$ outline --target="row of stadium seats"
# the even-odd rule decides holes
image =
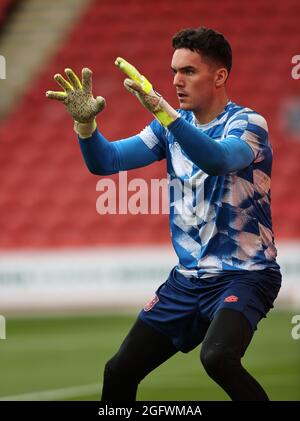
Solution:
[[[1,0],[0,5],[0,25],[4,22],[6,17],[9,10],[15,2],[15,0]],[[1,30],[1,26],[0,28]]]
[[[157,89],[176,105],[170,69],[170,39],[175,32],[184,27],[204,25],[222,30],[232,43],[234,54],[234,65],[228,89],[232,100],[255,109],[266,117],[269,123],[275,158],[272,187],[273,216],[275,232],[278,238],[300,238],[299,207],[297,179],[300,174],[300,143],[281,130],[279,115],[282,102],[292,94],[299,93],[299,82],[291,78],[291,57],[296,54],[300,39],[299,20],[300,2],[292,0],[270,4],[254,0],[246,13],[242,11],[240,2],[236,0],[207,2],[170,0],[159,2],[132,0],[126,1],[94,1],[58,50],[54,58],[46,63],[34,85],[30,86],[22,101],[0,127],[1,149],[0,164],[1,186],[0,211],[0,248],[31,247],[81,246],[93,244],[153,243],[170,241],[167,216],[148,215],[99,215],[96,210],[97,191],[96,184],[99,178],[91,175],[85,167],[72,128],[72,122],[62,105],[45,99],[44,92],[48,89],[57,89],[51,76],[68,66],[79,72],[84,65],[93,69],[93,93],[107,97],[107,108],[99,118],[99,127],[108,138],[113,140],[139,132],[152,118],[122,87],[123,76],[113,65],[116,56],[122,56],[132,62],[154,81]],[[128,178],[165,178],[165,162],[160,162],[143,169],[132,171]]]

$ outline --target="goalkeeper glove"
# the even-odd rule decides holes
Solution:
[[[130,92],[136,95],[140,101],[155,117],[162,125],[166,127],[176,120],[180,116],[179,113],[164,100],[161,95],[154,91],[151,83],[142,75],[139,72],[135,67],[122,58],[118,57],[115,62],[116,66],[120,68],[129,78],[125,78],[124,84],[125,88]]]
[[[60,92],[46,91],[46,97],[48,98],[62,101],[73,118],[75,122],[74,127],[75,132],[82,138],[86,138],[90,137],[97,127],[95,118],[98,113],[104,109],[105,105],[105,99],[100,96],[94,98],[92,92],[92,73],[90,69],[86,68],[82,68],[82,83],[73,71],[67,68],[65,71],[68,81],[63,78],[61,74],[56,74],[54,77],[55,81],[64,89],[64,92]]]

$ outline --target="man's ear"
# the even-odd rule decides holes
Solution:
[[[226,68],[220,68],[216,70],[215,79],[215,84],[216,88],[218,88],[225,84],[228,77],[228,72]]]

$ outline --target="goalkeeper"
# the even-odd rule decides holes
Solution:
[[[223,388],[232,400],[268,401],[268,396],[262,387],[243,367],[241,360],[260,321],[272,307],[281,285],[280,269],[277,263],[270,209],[270,187],[272,160],[272,149],[269,141],[267,124],[264,118],[253,110],[236,104],[228,99],[226,85],[232,62],[231,46],[223,35],[211,29],[203,28],[181,30],[173,38],[172,44],[174,49],[171,66],[174,73],[174,83],[180,107],[177,111],[153,89],[152,84],[130,64],[120,57],[115,63],[126,75],[125,86],[155,118],[138,135],[110,143],[97,129],[96,116],[106,106],[103,97],[94,98],[92,94],[91,71],[83,68],[81,82],[71,69],[65,69],[67,79],[55,74],[55,79],[65,91],[47,93],[47,97],[62,101],[72,115],[82,154],[89,169],[93,174],[106,175],[147,165],[166,158],[169,181],[174,180],[182,186],[188,184],[189,189],[183,189],[181,209],[170,189],[170,225],[173,245],[178,257],[178,264],[172,269],[168,278],[157,290],[154,297],[142,311],[118,351],[105,365],[102,401],[135,400],[139,382],[149,373],[179,351],[188,352],[202,343],[200,358],[209,376]]]

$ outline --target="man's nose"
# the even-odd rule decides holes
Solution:
[[[178,86],[182,87],[184,85],[184,81],[182,77],[183,76],[178,73],[177,72],[174,76],[173,83],[174,86]]]

